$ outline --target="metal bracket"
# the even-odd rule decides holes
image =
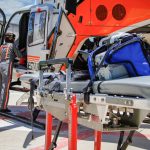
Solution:
[[[73,60],[68,58],[62,58],[60,59],[50,59],[46,61],[40,61],[39,65],[40,75],[39,73],[40,78],[39,85],[40,89],[38,90],[42,90],[43,84],[43,74],[44,70],[45,70],[49,69],[52,65],[59,64],[65,65],[66,67],[66,90],[64,91],[65,93],[66,99],[69,99],[69,97],[71,90],[71,86],[70,88],[71,82],[70,84],[71,80],[71,67],[73,63]]]

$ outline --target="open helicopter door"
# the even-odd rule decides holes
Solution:
[[[28,69],[35,70],[37,70],[37,65],[40,60],[46,60],[46,55],[44,52],[46,51],[47,47],[47,43],[48,29],[48,25],[49,17],[52,13],[52,9],[54,9],[48,5],[37,5],[33,7],[32,6],[29,21],[28,31],[27,48],[27,55]]]
[[[62,8],[60,8],[59,13],[58,20],[57,20],[54,32],[54,35],[51,47],[50,52],[49,58],[52,59],[64,58],[67,57],[67,56],[71,49],[75,41],[76,37],[76,33],[68,18],[64,12]],[[60,66],[62,65],[55,65],[55,71],[60,69]]]
[[[50,58],[65,58],[68,54],[74,43],[76,37],[76,33],[74,29],[69,20],[62,9],[60,9],[59,15],[56,25],[54,35],[54,39],[52,45],[50,54]]]
[[[2,9],[0,7],[0,45],[2,45],[4,38],[4,30],[6,22],[6,17]]]

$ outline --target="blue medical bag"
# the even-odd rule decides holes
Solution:
[[[124,64],[128,72],[131,77],[136,76],[146,76],[150,75],[150,65],[146,55],[144,52],[144,47],[143,47],[141,39],[137,37],[132,38],[134,39],[128,41],[124,43],[118,43],[114,45],[113,46],[112,50],[107,54],[106,59],[105,58],[106,63],[111,64],[120,63]]]
[[[131,38],[130,36],[130,39],[122,42],[117,42],[110,46],[106,51],[105,55],[105,59],[103,65],[114,64],[123,64],[127,70],[129,74],[129,76],[133,77],[136,76],[146,76],[150,75],[150,65],[145,52],[144,51],[143,43],[141,39],[137,36]],[[97,53],[101,53],[101,51],[102,47],[100,47],[98,48],[89,54],[88,61],[88,65],[89,71],[91,78],[95,78],[95,73],[96,71],[94,61],[95,56]]]

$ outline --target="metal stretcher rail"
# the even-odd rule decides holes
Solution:
[[[122,107],[128,107],[137,109],[150,110],[150,99],[149,99],[134,97],[118,96],[114,95],[116,96],[112,96],[104,94],[93,94],[95,95],[90,95],[90,103],[93,103],[99,105],[105,105],[103,104],[107,105],[105,104],[110,105],[115,105],[119,107],[119,106]]]

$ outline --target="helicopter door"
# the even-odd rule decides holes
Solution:
[[[4,30],[6,22],[6,17],[2,9],[0,7],[0,45],[2,45],[4,38]]]
[[[47,28],[49,12],[49,7],[45,5],[41,6],[39,4],[38,8],[37,6],[32,8],[31,11],[29,19],[28,30],[27,50],[27,51],[28,69],[35,70],[37,69],[38,63],[41,60],[45,60],[46,58],[41,54],[43,54],[42,51],[44,51],[46,49],[47,45]]]

